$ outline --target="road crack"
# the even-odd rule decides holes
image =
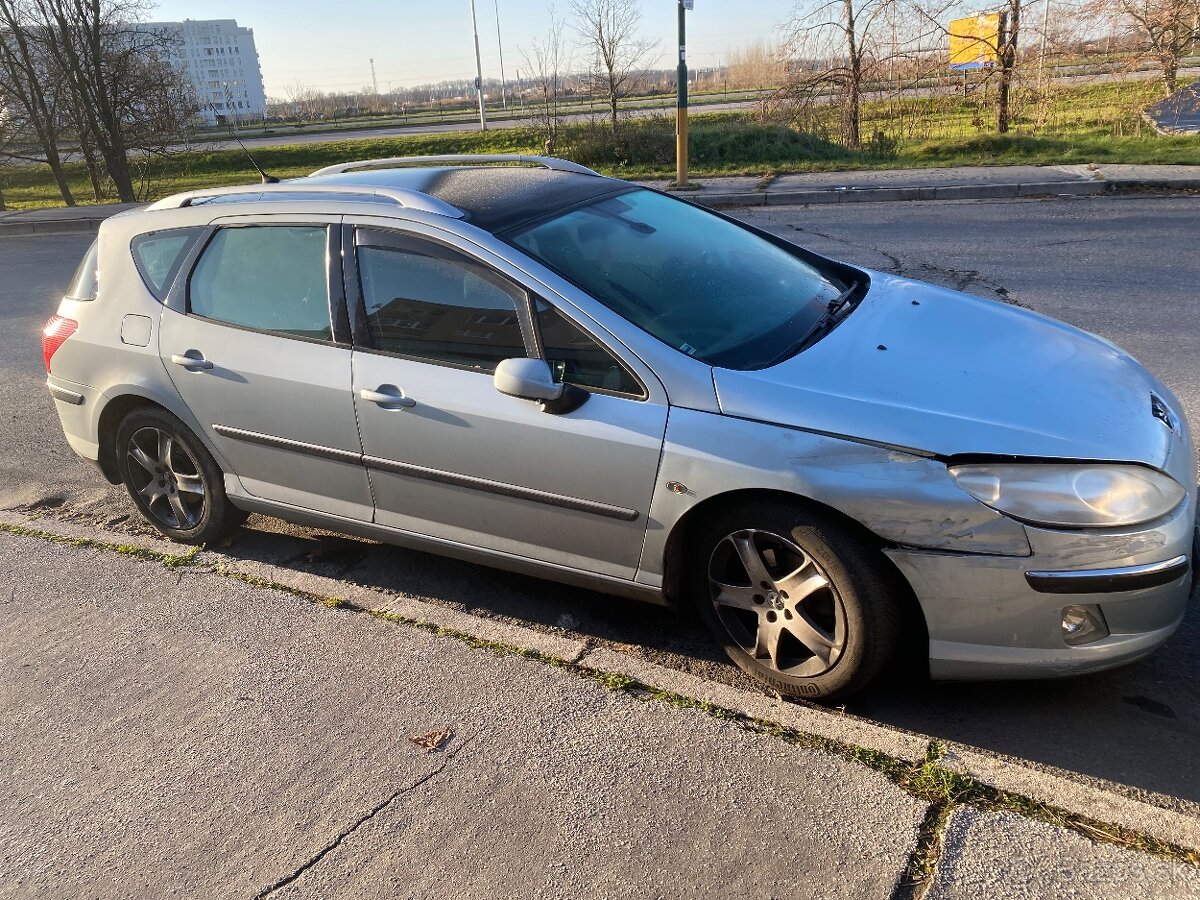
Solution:
[[[886,271],[897,276],[925,281],[941,282],[960,292],[967,292],[975,286],[993,294],[1002,302],[1024,308],[1030,308],[1003,285],[972,269],[957,269],[947,266],[923,262],[907,264],[897,255],[876,246],[860,243],[855,240],[788,223],[784,227],[803,234],[819,237],[859,250],[865,250],[883,257],[888,263]]]
[[[344,841],[386,809],[400,797],[413,791],[430,781],[444,771],[458,754],[464,750],[477,735],[472,734],[447,753],[440,766],[423,776],[412,784],[401,787],[373,807],[340,832],[334,839],[301,865],[254,896],[254,900],[263,900],[301,877],[339,847]]]

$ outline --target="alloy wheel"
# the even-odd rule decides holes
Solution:
[[[130,476],[134,481],[132,486],[152,516],[168,528],[185,531],[194,528],[203,518],[207,501],[205,487],[198,464],[184,445],[168,432],[158,428],[148,426],[139,429],[130,436],[126,450],[129,461]]]
[[[708,572],[710,598],[719,621],[737,646],[755,661],[784,676],[811,678],[834,668],[846,646],[846,611],[837,591],[819,564],[793,541],[767,530],[743,529],[725,536],[716,546],[710,557]]]

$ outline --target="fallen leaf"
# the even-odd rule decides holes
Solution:
[[[409,741],[422,748],[428,753],[440,749],[453,735],[453,730],[448,724],[445,728],[433,731],[423,735],[410,737]]]

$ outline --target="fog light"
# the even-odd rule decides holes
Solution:
[[[1098,605],[1073,605],[1064,608],[1062,612],[1061,628],[1064,641],[1070,645],[1078,645],[1088,643],[1109,636],[1109,631],[1103,615]]]

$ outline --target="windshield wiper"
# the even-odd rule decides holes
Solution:
[[[860,282],[849,282],[847,287],[828,303],[827,307],[804,338],[792,345],[783,353],[772,359],[766,367],[773,366],[801,352],[829,331],[850,311],[851,300],[860,287]]]

